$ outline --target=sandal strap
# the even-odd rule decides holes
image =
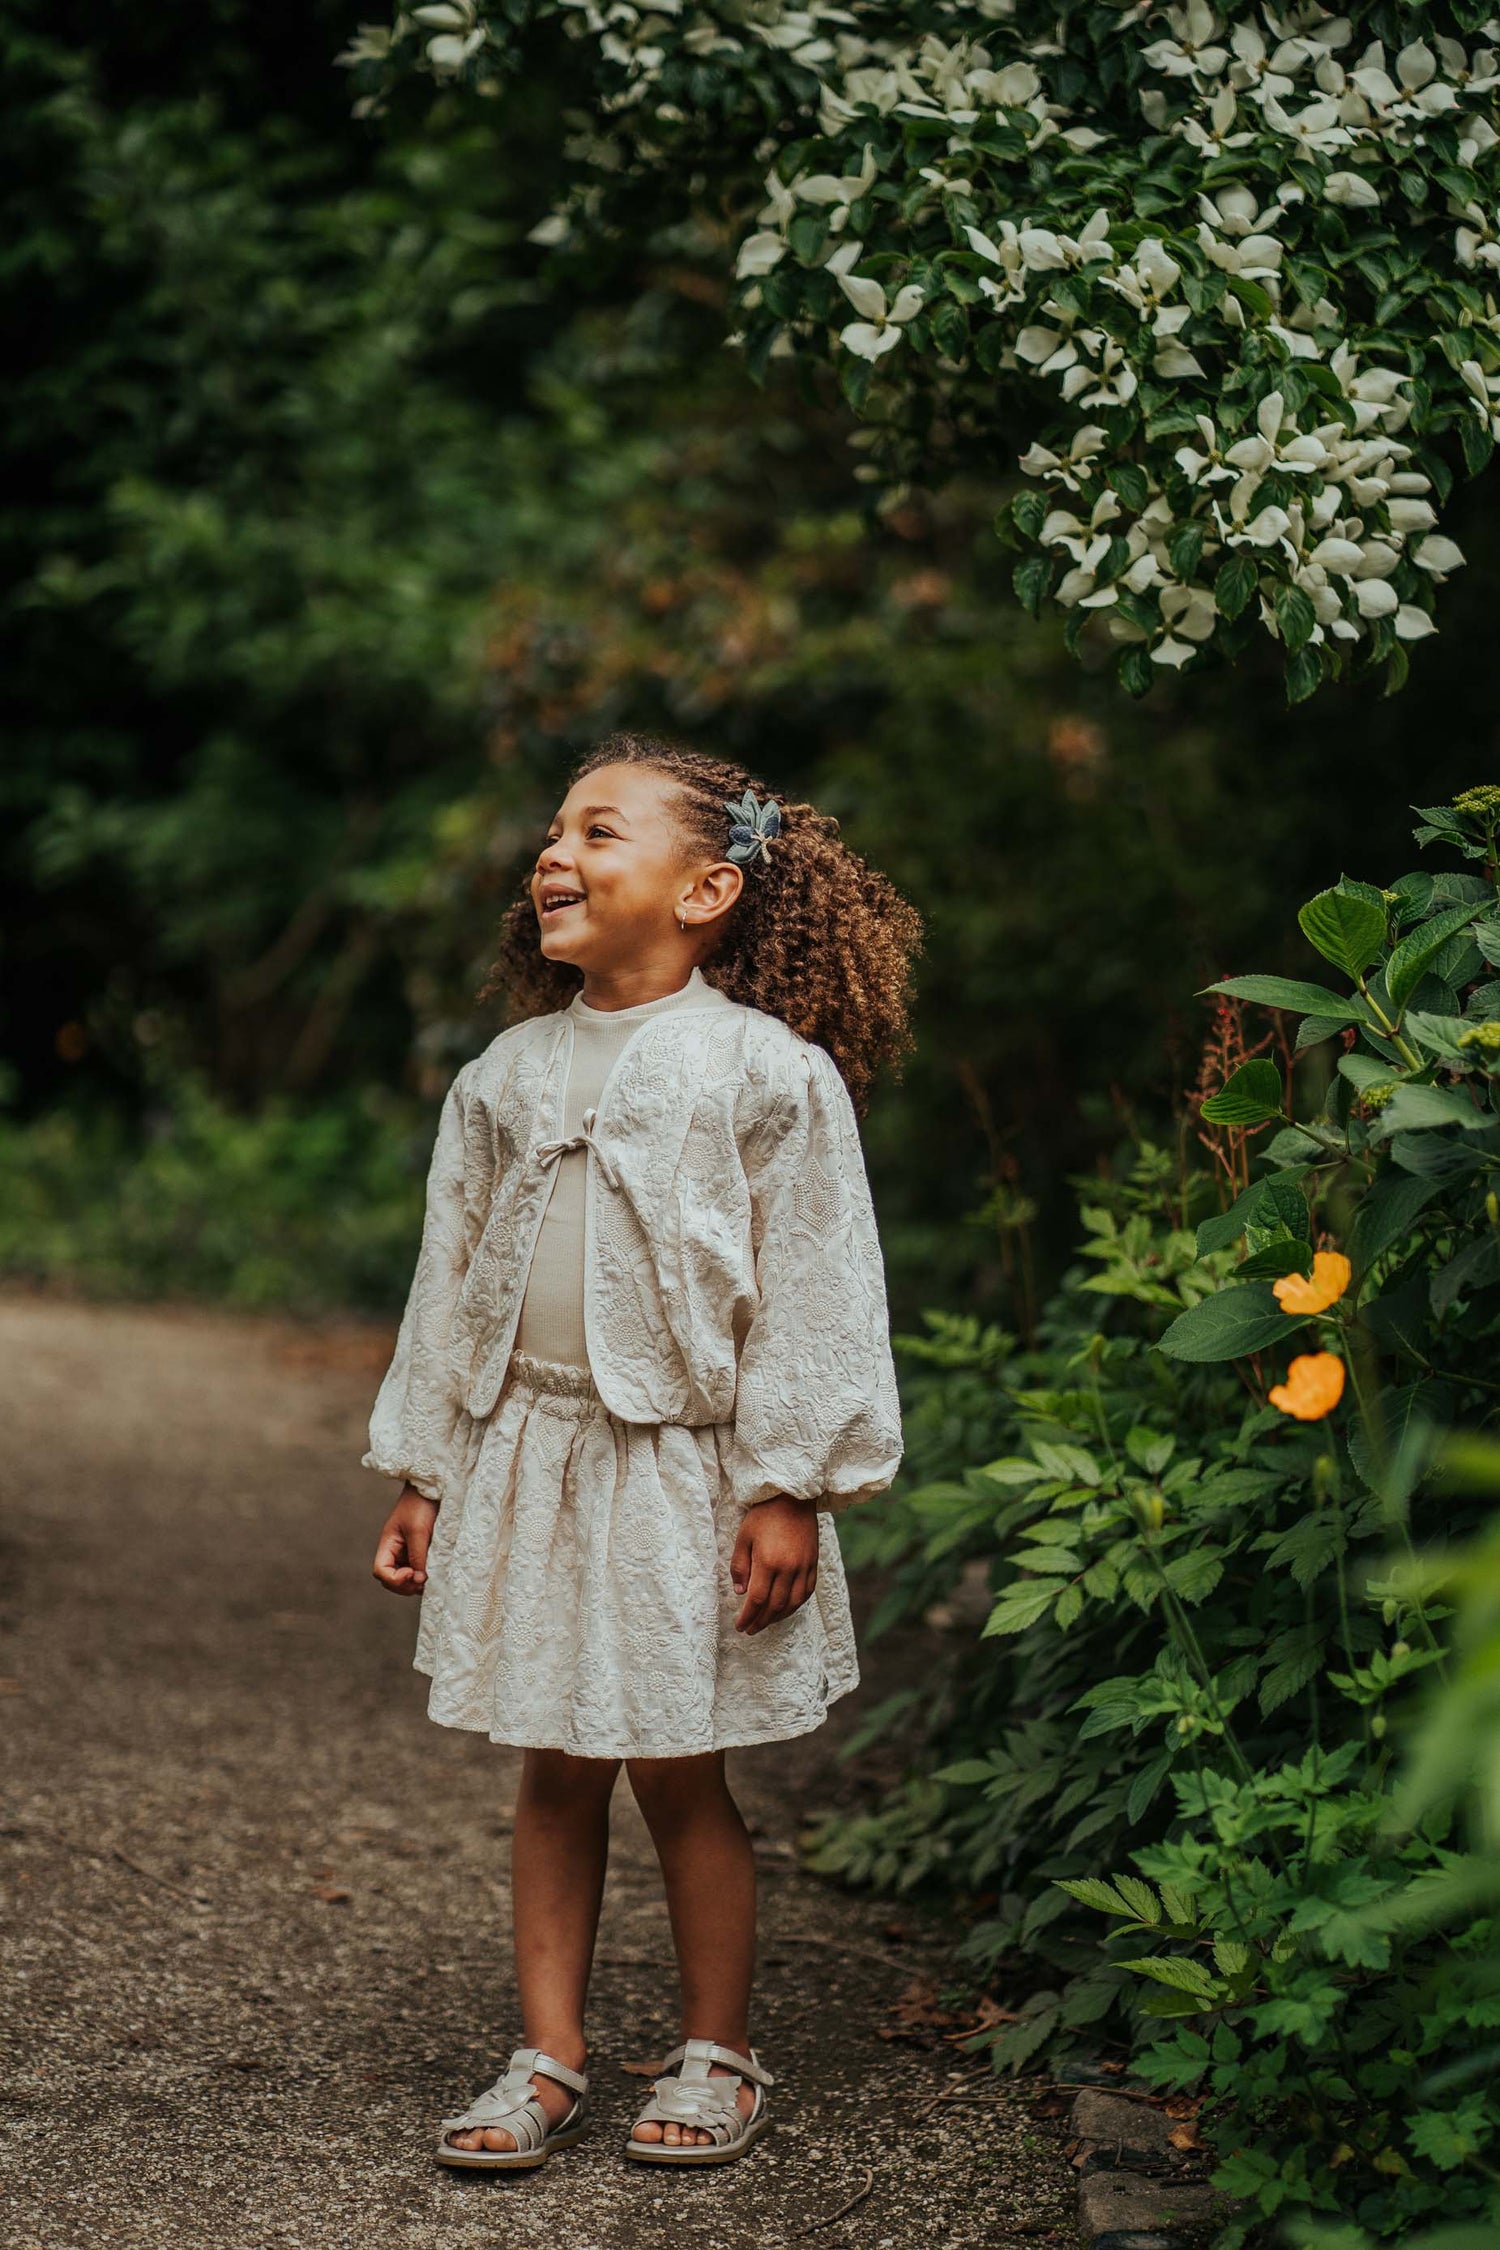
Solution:
[[[761,2065],[753,2049],[748,2056],[713,2040],[689,2039],[675,2049],[664,2059],[663,2072],[678,2064],[685,2065],[681,2074],[686,2081],[705,2081],[711,2084],[708,2065],[717,2061],[763,2087],[774,2085],[774,2076]]]
[[[515,2050],[507,2069],[507,2076],[522,2075],[528,2077],[542,2075],[552,2079],[580,2095],[586,2092],[588,2087],[588,2073],[574,2070],[537,2048]]]
[[[477,2097],[463,2114],[442,2120],[444,2138],[465,2130],[502,2129],[509,2132],[520,2150],[530,2152],[542,2146],[550,2132],[561,2128],[550,2120],[530,2081],[537,2075],[556,2079],[578,2097],[560,2124],[574,2123],[587,2090],[588,2078],[535,2048],[521,2048],[514,2051],[502,2077]]]

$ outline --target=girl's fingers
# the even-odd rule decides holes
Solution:
[[[748,1633],[756,1632],[765,1621],[765,1612],[775,1581],[775,1574],[757,1559],[753,1559],[748,1588],[736,1624],[736,1629]]]
[[[735,1590],[743,1594],[747,1589],[752,1572],[753,1546],[750,1534],[749,1511],[743,1517],[730,1564],[731,1578]]]
[[[767,1574],[765,1595],[758,1607],[754,1621],[746,1626],[747,1631],[753,1632],[762,1630],[786,1616],[797,1605],[790,1599],[795,1574],[780,1571]]]

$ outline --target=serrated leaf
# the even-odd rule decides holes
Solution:
[[[1379,954],[1387,936],[1384,906],[1337,886],[1319,894],[1299,909],[1298,924],[1315,949],[1352,977],[1361,976]]]
[[[1283,1314],[1268,1283],[1256,1282],[1222,1289],[1179,1316],[1162,1336],[1158,1347],[1167,1357],[1196,1362],[1213,1362],[1245,1356],[1277,1344],[1302,1328],[1306,1323]]]
[[[1273,605],[1284,644],[1290,653],[1294,653],[1306,645],[1318,621],[1311,600],[1304,590],[1287,582],[1277,588]]]
[[[991,1612],[981,1633],[981,1638],[997,1637],[1026,1630],[1041,1619],[1067,1584],[1066,1579],[1054,1578],[1021,1583],[1006,1589]]]
[[[1219,1092],[1203,1102],[1200,1114],[1210,1122],[1240,1128],[1263,1124],[1283,1114],[1284,1098],[1280,1073],[1276,1065],[1265,1058],[1255,1058],[1238,1068]]]
[[[968,1759],[940,1769],[931,1778],[940,1783],[958,1786],[972,1786],[986,1783],[996,1778],[995,1768],[983,1759]]]
[[[1384,972],[1387,990],[1395,1007],[1399,1010],[1411,996],[1425,971],[1450,938],[1465,928],[1474,918],[1474,909],[1465,903],[1444,911],[1407,934],[1394,948]]]
[[[1422,1130],[1456,1125],[1467,1131],[1479,1131],[1495,1123],[1494,1115],[1478,1107],[1466,1094],[1447,1088],[1424,1085],[1400,1085],[1381,1113],[1379,1122],[1383,1133],[1388,1137],[1399,1131]]]
[[[1358,996],[1341,996],[1324,987],[1303,981],[1271,976],[1251,975],[1219,981],[1203,989],[1292,1013],[1318,1015],[1335,1022],[1363,1021],[1369,1012]]]
[[[1056,1879],[1056,1887],[1084,1905],[1109,1914],[1134,1918],[1134,1910],[1108,1882],[1098,1878],[1087,1877],[1072,1879]]]
[[[1113,1879],[1115,1887],[1130,1905],[1137,1918],[1154,1925],[1162,1920],[1162,1909],[1156,1894],[1150,1885],[1138,1877],[1120,1876]]]
[[[1240,553],[1229,557],[1220,567],[1215,579],[1214,590],[1216,605],[1223,616],[1232,621],[1241,615],[1254,595],[1258,581],[1257,565],[1250,558]]]
[[[1199,1963],[1188,1959],[1169,1956],[1130,1961],[1123,1964],[1129,1971],[1197,1999],[1205,2006],[1213,2004],[1217,1996],[1217,1984],[1209,1971]]]

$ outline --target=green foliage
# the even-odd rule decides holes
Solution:
[[[1022,552],[1014,589],[1033,615],[1053,601],[1113,638],[1125,690],[1139,695],[1161,671],[1242,653],[1257,623],[1280,644],[1292,705],[1356,663],[1404,681],[1407,646],[1432,633],[1433,591],[1465,558],[1434,526],[1457,469],[1483,470],[1500,429],[1500,354],[1485,278],[1495,264],[1497,31],[1481,6],[1410,9],[1376,0],[1269,24],[1257,9],[1089,4],[1058,13],[1042,1],[887,4],[600,10],[556,0],[443,0],[363,30],[349,53],[370,106],[414,69],[497,93],[534,70],[540,31],[560,25],[571,42],[584,126],[569,137],[569,187],[533,236],[568,260],[602,232],[693,220],[735,259],[737,335],[757,370],[775,356],[830,369],[873,440],[871,471],[901,485],[973,452],[1008,470],[1018,426],[1034,433],[1002,531]]]
[[[990,2042],[997,2067],[1019,2067],[1045,2051],[1065,2066],[1110,2033],[1130,2039],[1137,2078],[1204,2094],[1218,2184],[1245,2203],[1221,2240],[1268,2236],[1294,2214],[1341,2214],[1381,2241],[1438,2218],[1497,2221],[1491,2158],[1500,2128],[1491,2075],[1500,1986],[1489,1914],[1498,1891],[1493,1861],[1466,1854],[1454,1804],[1470,1773],[1493,1851],[1494,1532],[1465,1565],[1413,1546],[1475,1537],[1486,1513],[1473,1448],[1442,1433],[1494,1422],[1500,1317],[1499,1038],[1486,944],[1496,924],[1495,792],[1482,789],[1423,816],[1429,834],[1469,849],[1483,872],[1407,875],[1385,890],[1344,882],[1304,918],[1321,951],[1350,965],[1351,1000],[1288,980],[1226,980],[1274,1007],[1342,1017],[1340,1064],[1320,1105],[1274,1136],[1247,1188],[1217,1213],[1207,1184],[1149,1148],[1114,1182],[1088,1182],[1083,1249],[1027,1352],[981,1332],[910,1341],[909,1483],[873,1523],[848,1527],[854,1556],[892,1573],[877,1627],[909,1611],[940,1616],[981,1578],[989,1600],[978,1640],[956,1648],[918,1710],[891,1715],[920,1748],[916,1778],[883,1809],[821,1831],[814,1864],[854,1880],[943,1884],[987,1900],[966,1941],[977,1971],[1001,1985],[1012,2019]],[[1304,1423],[1276,1378],[1290,1337],[1349,1378]],[[1424,1718],[1423,1689],[1442,1674],[1445,1700]],[[1245,1278],[1275,1254],[1286,1282]],[[1480,1624],[1452,1624],[1461,1598]]]
[[[0,1273],[9,1279],[128,1299],[197,1297],[246,1308],[312,1312],[358,1308],[385,1313],[405,1293],[420,1222],[427,1141],[417,1116],[398,1117],[372,1100],[309,1107],[272,1102],[255,1119],[234,1115],[193,1080],[162,1087],[143,1139],[129,1134],[108,1112],[87,1121],[63,1111],[25,1128],[0,1120]]]

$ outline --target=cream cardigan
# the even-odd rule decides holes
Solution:
[[[733,1424],[729,1487],[741,1507],[783,1492],[836,1510],[889,1486],[901,1459],[901,1428],[878,1238],[853,1108],[832,1058],[770,1015],[717,997],[714,1004],[650,1015],[631,1036],[606,1079],[586,1138],[585,1319],[589,1366],[605,1407],[624,1423]],[[461,1417],[488,1418],[501,1391],[553,1171],[564,1148],[563,1107],[574,1031],[568,1011],[519,1023],[458,1072],[443,1109],[429,1175],[423,1240],[395,1352],[373,1412],[365,1464],[441,1500]]]

